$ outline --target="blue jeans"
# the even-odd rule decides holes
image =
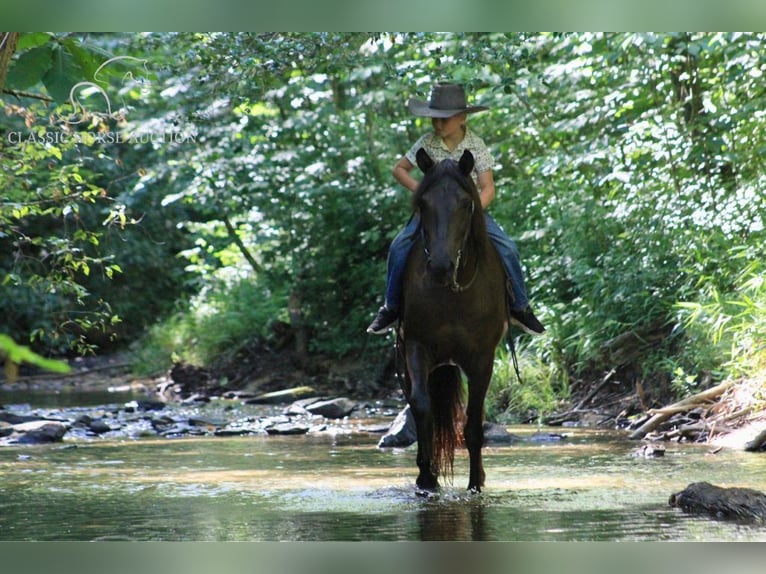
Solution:
[[[388,258],[388,273],[386,293],[386,306],[391,309],[397,310],[401,303],[403,288],[403,277],[408,256],[419,235],[419,215],[415,214],[410,220],[406,226],[395,238],[390,246]],[[519,253],[516,245],[505,233],[492,217],[485,213],[485,219],[489,237],[500,257],[507,276],[510,280],[512,293],[511,306],[512,310],[523,310],[528,306],[528,302]]]

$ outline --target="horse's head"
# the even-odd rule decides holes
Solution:
[[[473,226],[477,221],[483,224],[483,220],[478,192],[470,175],[474,165],[474,159],[470,151],[466,150],[458,162],[449,159],[435,164],[422,147],[417,153],[417,163],[424,176],[413,198],[413,205],[420,215],[424,246],[427,259],[427,268],[430,275],[436,282],[457,288],[457,276]]]

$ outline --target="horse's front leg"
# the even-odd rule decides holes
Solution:
[[[421,345],[415,343],[406,345],[407,365],[411,383],[410,393],[407,398],[415,421],[417,434],[417,462],[419,473],[416,483],[418,487],[427,490],[434,490],[438,488],[438,481],[433,462],[433,440],[434,424],[430,396],[428,390],[428,377],[431,369],[428,354]]]
[[[468,402],[466,410],[466,423],[464,429],[464,437],[466,446],[469,453],[470,467],[468,490],[479,493],[484,485],[485,479],[485,473],[482,460],[482,449],[484,442],[484,434],[483,429],[485,396],[490,383],[492,372],[494,355],[476,361],[472,367],[465,370],[468,377]]]

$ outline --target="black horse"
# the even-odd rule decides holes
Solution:
[[[419,470],[416,486],[426,490],[438,489],[438,475],[452,474],[455,448],[464,440],[470,459],[469,490],[479,492],[486,478],[482,462],[484,400],[492,375],[495,349],[507,329],[507,300],[504,271],[497,253],[489,240],[479,194],[470,174],[475,160],[467,150],[458,162],[448,159],[436,164],[422,148],[417,154],[417,163],[424,175],[413,197],[413,208],[420,217],[421,237],[409,256],[404,277],[404,299],[400,332],[407,371],[403,388],[416,423],[418,440],[417,463]],[[468,379],[468,402],[464,413],[461,369]]]

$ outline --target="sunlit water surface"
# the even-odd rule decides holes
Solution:
[[[530,540],[766,540],[766,528],[686,515],[668,506],[668,497],[692,482],[704,480],[724,486],[745,486],[766,491],[766,456],[727,451],[712,454],[706,446],[669,445],[664,458],[648,459],[631,456],[638,445],[618,433],[576,430],[558,444],[524,442],[511,446],[484,448],[488,484],[480,496],[467,493],[467,453],[458,451],[453,482],[436,495],[425,497],[415,491],[415,448],[381,450],[375,447],[379,436],[358,432],[326,433],[304,436],[253,436],[222,438],[145,439],[120,442],[98,441],[0,449],[0,540],[257,540]],[[510,429],[519,436],[536,432],[535,428],[519,427]]]

